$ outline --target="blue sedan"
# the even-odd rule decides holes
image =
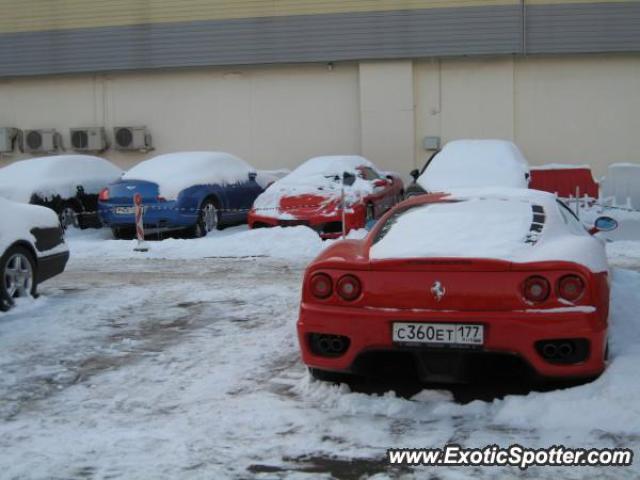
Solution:
[[[103,189],[99,196],[99,214],[104,224],[111,227],[115,238],[132,237],[135,231],[134,196],[139,193],[142,197],[144,230],[149,234],[170,231],[185,230],[195,237],[203,237],[213,230],[235,224],[246,223],[248,212],[257,196],[263,192],[270,178],[260,178],[255,169],[242,160],[228,153],[216,152],[184,152],[161,155],[140,163],[124,174],[120,180]]]

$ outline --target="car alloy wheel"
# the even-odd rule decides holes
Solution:
[[[66,228],[71,227],[78,228],[78,220],[76,211],[70,206],[64,206],[59,215],[60,222],[63,228],[68,229]]]
[[[206,233],[209,233],[217,227],[217,211],[215,207],[212,203],[207,203],[204,207],[202,212],[203,218],[203,225],[204,223]]]
[[[210,232],[218,228],[218,212],[216,207],[212,200],[205,200],[201,207],[198,221],[195,227],[194,233],[196,237],[204,237]]]
[[[4,293],[9,300],[14,298],[28,296],[32,294],[34,289],[34,268],[28,254],[21,249],[10,254],[6,262],[4,263],[2,275],[3,279],[3,287]]]

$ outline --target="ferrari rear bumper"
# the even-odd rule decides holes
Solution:
[[[536,377],[553,378],[577,378],[597,376],[604,370],[607,326],[597,311],[527,312],[448,312],[392,310],[334,307],[302,303],[297,329],[304,363],[312,368],[340,372],[374,374],[394,358],[411,358],[419,376],[424,380],[433,381],[466,380],[469,372],[481,362],[491,359],[491,364],[499,365],[502,359],[507,362],[518,358]],[[398,344],[392,341],[393,322],[458,323],[484,325],[484,340],[482,345],[472,347]],[[317,342],[319,334],[344,339],[344,348],[326,354],[313,347],[312,340]],[[560,357],[556,354],[558,347],[572,345],[571,355]],[[550,347],[545,350],[545,345],[554,345],[556,350]]]

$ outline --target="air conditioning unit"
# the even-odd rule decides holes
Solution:
[[[57,151],[60,145],[60,134],[54,129],[38,129],[36,130],[25,130],[24,132],[23,145],[25,152],[34,153],[53,153]]]
[[[105,130],[103,127],[88,127],[84,128],[70,128],[70,135],[71,145],[74,150],[78,151],[99,152],[104,150],[107,148],[107,144]]]
[[[146,127],[143,126],[139,127],[114,127],[114,143],[117,150],[127,150],[148,151],[153,149],[151,136]]]
[[[9,127],[0,127],[0,153],[9,153],[13,152],[15,145],[16,140],[19,134],[19,130],[17,128]]]

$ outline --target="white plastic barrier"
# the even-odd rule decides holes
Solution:
[[[602,202],[608,205],[636,209],[640,210],[640,164],[625,163],[611,164],[608,169],[608,174],[602,183],[601,198]]]

